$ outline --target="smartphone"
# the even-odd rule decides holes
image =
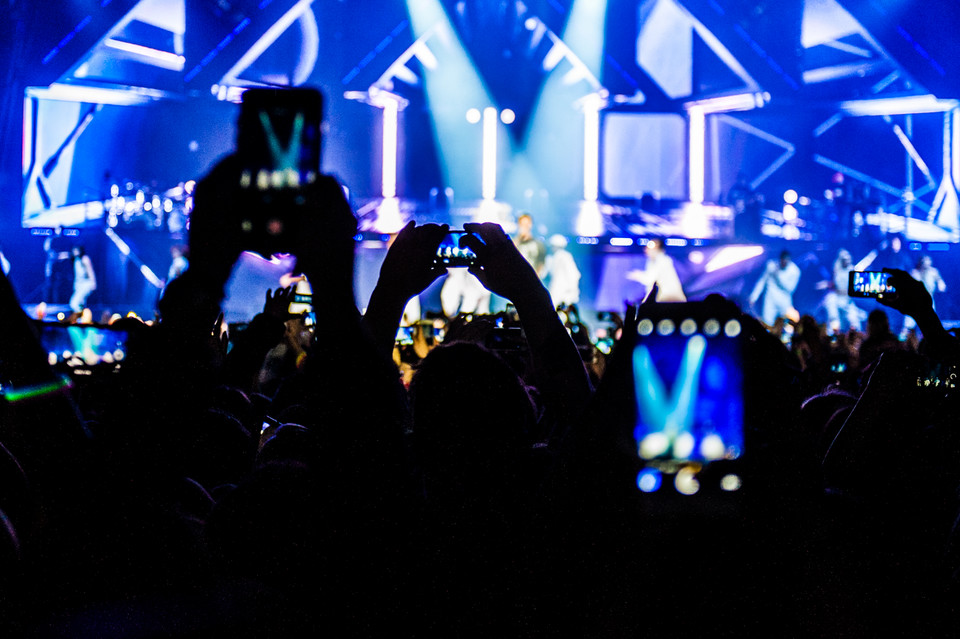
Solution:
[[[288,306],[288,313],[291,315],[299,315],[307,313],[312,313],[314,309],[312,302],[312,293],[303,293],[295,292],[293,299]]]
[[[723,468],[744,454],[746,408],[745,403],[741,327],[738,317],[714,313],[711,307],[693,302],[654,306],[642,310],[632,360],[635,419],[633,434],[641,469],[636,484],[642,492],[654,492],[671,482],[679,493],[692,494],[699,490],[698,478],[709,465],[720,464]],[[740,479],[735,473],[722,474],[719,487],[731,491],[739,489]]]
[[[95,371],[110,372],[118,370],[127,355],[128,349],[128,332],[105,325],[68,325],[50,322],[38,322],[38,326],[41,342],[48,355],[48,362],[53,368],[73,376],[89,376]]]
[[[438,247],[436,255],[436,262],[441,265],[448,267],[469,267],[476,263],[477,257],[476,253],[471,249],[465,246],[461,246],[460,241],[462,237],[468,234],[465,230],[451,230],[444,238]]]
[[[316,181],[320,171],[321,127],[323,103],[322,94],[315,89],[301,88],[266,89],[254,88],[243,93],[238,124],[237,151],[242,163],[243,174],[241,185],[261,191],[293,189]]]
[[[889,280],[891,273],[879,271],[851,271],[849,274],[848,293],[850,297],[869,298],[879,298],[886,294],[895,293],[895,288],[890,284]]]
[[[399,327],[397,333],[395,341],[397,346],[406,346],[414,344],[414,331],[413,327]]]
[[[237,128],[237,153],[241,164],[240,187],[252,194],[237,213],[245,247],[266,257],[278,253],[290,252],[296,232],[296,217],[304,201],[301,192],[303,187],[316,181],[320,174],[321,146],[322,95],[318,90],[301,88],[269,89],[254,88],[243,93]]]
[[[525,336],[521,327],[515,326],[504,326],[495,326],[488,334],[485,340],[485,345],[488,349],[496,351],[521,351],[526,349],[527,345]]]

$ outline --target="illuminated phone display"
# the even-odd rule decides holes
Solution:
[[[878,271],[851,271],[849,277],[848,294],[852,297],[880,297],[885,294],[896,293],[895,288],[889,283],[890,273]]]
[[[471,249],[465,246],[460,246],[460,239],[468,233],[462,230],[451,230],[444,238],[437,249],[436,259],[439,264],[449,267],[468,267],[474,264],[477,259],[476,253]]]
[[[695,486],[694,474],[712,462],[739,459],[743,453],[745,416],[744,379],[740,321],[734,318],[678,316],[641,318],[638,325],[638,339],[632,354],[636,419],[633,432],[638,455],[644,468],[638,477],[638,487],[647,493],[659,489],[663,473],[675,474],[678,490],[685,492],[681,482],[689,475],[689,486]]]
[[[66,325],[55,323],[44,322],[38,324],[42,344],[47,351],[49,365],[70,373],[79,374],[92,369],[116,369],[126,357],[128,332],[104,326],[82,325]]]

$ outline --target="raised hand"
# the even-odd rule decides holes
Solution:
[[[198,183],[194,198],[194,207],[190,219],[190,237],[191,273],[206,278],[210,277],[221,284],[225,283],[235,261],[244,248],[240,225],[238,221],[241,206],[250,206],[249,202],[245,203],[240,187],[241,164],[235,155],[230,155],[222,160]]]
[[[418,227],[411,221],[400,232],[390,247],[381,267],[379,279],[371,297],[363,321],[372,336],[378,350],[385,355],[391,352],[395,336],[407,302],[440,276],[446,272],[445,268],[436,263],[435,256],[440,243],[448,231],[447,225],[426,224]]]
[[[266,292],[266,297],[263,309],[263,313],[281,321],[285,321],[293,317],[289,312],[289,307],[295,297],[296,285],[278,288],[273,291],[268,289]]]
[[[440,276],[446,274],[446,268],[436,262],[435,257],[439,245],[449,230],[448,225],[427,224],[416,226],[412,220],[400,232],[391,245],[381,267],[378,286],[383,285],[405,302],[425,289]]]
[[[512,301],[516,305],[523,296],[542,289],[543,285],[533,266],[526,260],[500,225],[493,223],[466,223],[463,228],[469,233],[460,240],[461,244],[470,248],[478,255],[478,261],[469,270],[490,291]]]
[[[923,284],[915,279],[908,272],[898,269],[883,268],[884,272],[890,273],[889,283],[897,290],[894,294],[887,293],[877,298],[880,303],[899,311],[916,319],[918,315],[927,314],[933,310],[933,304],[932,297]]]
[[[930,346],[929,353],[936,360],[953,364],[960,362],[960,342],[945,330],[933,307],[932,297],[923,284],[901,269],[882,269],[890,274],[889,283],[895,287],[896,293],[886,294],[877,298],[879,302],[912,317]]]
[[[320,176],[316,182],[303,187],[303,198],[296,215],[291,251],[297,258],[296,272],[307,275],[315,294],[343,302],[353,299],[353,274],[357,227],[357,221],[339,183],[331,176]]]

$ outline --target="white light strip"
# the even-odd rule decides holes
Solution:
[[[104,46],[120,51],[126,52],[138,57],[148,59],[150,63],[160,67],[175,71],[182,71],[185,64],[185,56],[119,40],[108,38],[103,42]]]
[[[874,99],[845,101],[840,103],[840,109],[847,114],[855,116],[875,116],[926,113],[943,112],[957,108],[960,104],[957,100],[941,100],[932,95],[924,95],[893,98],[878,98]]]
[[[690,201],[694,203],[702,203],[704,199],[705,145],[705,113],[699,108],[691,108],[688,112],[689,123],[688,128],[688,141],[689,145],[688,162],[688,196]]]
[[[420,41],[415,42],[411,49],[414,55],[421,63],[425,67],[430,70],[434,70],[440,65],[436,57],[427,45],[425,41],[420,40]]]
[[[709,261],[705,267],[705,272],[710,273],[754,258],[763,254],[765,249],[761,246],[749,245],[747,246],[730,246],[720,249]]]
[[[164,284],[159,278],[146,264],[142,264],[139,269],[141,273],[147,281],[157,288],[163,288]]]
[[[301,0],[292,7],[260,37],[254,45],[229,69],[220,82],[230,84],[255,61],[286,31],[288,27],[310,8],[314,0]]]
[[[107,105],[128,106],[148,103],[169,96],[166,92],[140,87],[107,88],[72,84],[55,83],[47,87],[31,87],[27,89],[27,96],[42,99]]]
[[[497,128],[498,116],[497,109],[493,107],[488,107],[483,110],[482,172],[482,182],[481,191],[483,200],[492,200],[496,198],[497,144]]]
[[[867,49],[842,42],[838,40],[834,40],[832,41],[823,43],[823,46],[831,48],[864,58],[872,58],[873,52]]]
[[[949,158],[952,169],[953,184],[960,187],[960,109],[954,109],[947,117],[951,125],[950,129],[951,135],[951,150]]]
[[[820,137],[830,129],[842,120],[843,116],[839,113],[836,113],[815,128],[813,133],[814,137]]]
[[[845,78],[854,77],[864,77],[883,67],[883,63],[873,62],[861,62],[859,63],[837,65],[804,71],[802,77],[804,84],[816,84],[837,81]]]
[[[396,101],[387,99],[383,103],[382,115],[383,119],[382,138],[382,197],[387,198],[392,198],[396,196],[397,172],[398,126],[398,105]]]
[[[685,109],[690,110],[698,109],[703,113],[719,113],[723,112],[751,110],[758,107],[762,107],[770,97],[760,93],[745,93],[732,95],[723,96],[690,102],[683,105]]]
[[[929,169],[910,139],[898,124],[893,124],[892,128],[895,134],[907,152],[929,183],[935,183]]]
[[[599,182],[599,135],[600,121],[599,112],[594,105],[585,105],[584,114],[584,129],[583,200],[591,202],[598,200]]]
[[[105,233],[108,237],[116,246],[121,253],[126,256],[129,256],[131,252],[129,245],[111,228],[106,228]]]

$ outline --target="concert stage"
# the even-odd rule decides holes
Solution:
[[[532,213],[538,236],[563,235],[582,272],[582,304],[589,311],[616,310],[645,292],[625,274],[643,268],[646,239],[664,237],[689,298],[717,291],[742,301],[765,262],[787,247],[803,271],[796,306],[816,313],[835,252],[846,247],[857,262],[899,235],[909,259],[928,253],[949,282],[938,308],[953,317],[960,234],[960,74],[949,64],[960,52],[942,26],[960,21],[957,3],[937,0],[923,10],[878,12],[851,0],[770,3],[760,0],[540,0],[521,2],[398,2],[142,0],[15,3],[8,19],[31,38],[17,42],[0,118],[3,140],[23,139],[21,157],[13,147],[3,156],[0,228],[13,279],[26,304],[38,304],[50,286],[43,243],[57,227],[77,230],[102,280],[90,303],[151,314],[170,263],[170,247],[185,242],[194,182],[236,147],[238,104],[249,87],[318,86],[325,95],[321,169],[340,178],[359,217],[357,291],[361,307],[372,288],[387,237],[409,219],[462,226],[467,221],[498,221],[511,233],[520,211]],[[228,313],[238,319],[254,312],[276,266],[251,266],[228,301]],[[425,306],[436,304],[436,286],[426,293]]]

